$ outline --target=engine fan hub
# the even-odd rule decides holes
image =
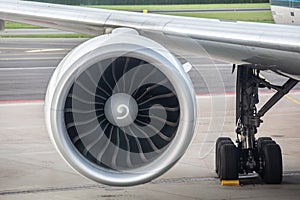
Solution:
[[[104,107],[104,111],[105,115],[109,122],[116,126],[121,127],[125,127],[133,123],[135,120],[137,116],[138,112],[138,105],[134,98],[131,96],[127,94],[123,93],[116,93],[118,94],[113,94],[106,102]]]

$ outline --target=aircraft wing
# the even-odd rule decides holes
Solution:
[[[292,26],[269,24],[229,21],[169,16],[154,14],[149,14],[88,8],[62,5],[49,4],[32,2],[9,0],[0,0],[0,19],[5,20],[19,22],[64,30],[95,35],[99,35],[109,33],[114,29],[120,27],[125,27],[137,30],[140,34],[151,38],[162,43],[167,48],[175,51],[179,49],[195,53],[195,46],[200,45],[210,56],[237,64],[254,64],[258,68],[271,70],[294,78],[299,80],[300,70],[298,63],[300,63],[299,52],[300,54],[300,28]]]

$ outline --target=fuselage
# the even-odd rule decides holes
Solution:
[[[275,23],[280,24],[300,25],[300,0],[270,0],[272,13]]]

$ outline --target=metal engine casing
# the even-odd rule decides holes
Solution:
[[[128,186],[146,183],[159,176],[169,169],[182,157],[193,137],[196,120],[196,104],[194,91],[191,81],[178,60],[166,49],[154,41],[139,35],[135,30],[127,29],[116,29],[113,33],[96,37],[85,42],[74,49],[63,59],[55,71],[49,83],[45,101],[45,117],[48,132],[58,151],[70,166],[84,176],[100,183],[115,186]],[[128,71],[123,81],[130,81],[130,86],[136,84],[137,88],[134,93],[148,92],[149,88],[156,91],[156,93],[160,93],[159,87],[168,92],[157,96],[154,92],[139,105],[139,113],[141,122],[136,118],[131,128],[119,127],[115,124],[111,124],[105,117],[102,103],[98,103],[100,107],[92,105],[85,105],[91,109],[100,110],[100,114],[91,110],[92,114],[87,114],[89,110],[85,111],[83,101],[92,104],[94,98],[97,105],[97,98],[102,101],[101,90],[110,86],[100,84],[101,80],[106,78],[116,86],[123,88],[123,84],[116,83],[123,78],[119,71],[126,71],[124,66],[116,65],[118,61],[128,59],[132,62],[140,61],[141,65],[132,67],[132,72]],[[144,86],[137,82],[142,80],[142,76],[130,77],[136,74],[148,75],[147,69],[155,71],[148,88],[139,90]],[[103,117],[106,127],[94,132],[89,127],[89,122],[101,124],[99,116]],[[133,145],[132,141],[137,133],[126,133],[139,124],[138,128],[151,131],[141,131],[142,137],[136,137]],[[149,126],[145,122],[152,123],[156,119],[166,122],[170,125],[161,127]],[[101,66],[109,59],[113,60],[105,69],[112,71],[112,76],[102,71]],[[166,86],[162,84],[155,85],[155,77],[166,77]],[[162,141],[157,141],[157,134],[167,138],[168,143],[157,148]],[[179,102],[177,108],[169,108],[165,105],[171,104],[168,98],[175,104]],[[91,118],[84,121],[76,120],[77,115],[83,118],[94,116],[98,119]],[[144,116],[141,110],[142,103],[146,105],[144,109],[149,116]],[[129,160],[130,164],[123,164],[121,159]],[[81,129],[90,131],[92,136],[84,132],[80,132]],[[152,149],[158,149],[152,153],[150,147],[143,147],[152,144]],[[155,111],[155,109],[167,109],[162,112]],[[160,114],[165,115],[166,119],[162,120]],[[127,146],[124,137],[122,142],[122,134],[126,136]],[[131,163],[134,158],[138,159],[136,163]],[[93,82],[98,84],[87,88]],[[171,137],[165,137],[163,130]],[[178,108],[175,115],[171,114]],[[151,112],[157,113],[154,117]],[[84,137],[93,137],[88,140]],[[115,70],[117,66],[121,70]],[[83,91],[77,91],[76,87]],[[92,129],[98,130],[98,126]],[[92,150],[96,152],[93,156]],[[113,164],[109,163],[110,158]],[[169,97],[170,92],[173,96]],[[77,144],[78,140],[81,145]]]

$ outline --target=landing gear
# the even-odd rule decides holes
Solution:
[[[280,146],[269,137],[261,137],[256,140],[255,136],[260,125],[263,122],[261,118],[286,94],[299,82],[293,79],[289,79],[283,86],[279,86],[273,85],[264,79],[260,77],[260,71],[251,67],[251,66],[244,65],[238,67],[237,73],[236,96],[236,122],[237,126],[236,131],[237,135],[236,146],[228,137],[219,138],[216,143],[216,171],[221,180],[237,180],[239,174],[247,174],[255,172],[260,174],[265,183],[272,184],[280,184],[282,181],[282,158]],[[277,93],[273,95],[265,105],[258,111],[256,106],[259,102],[259,98],[258,89],[264,87],[277,90]]]

